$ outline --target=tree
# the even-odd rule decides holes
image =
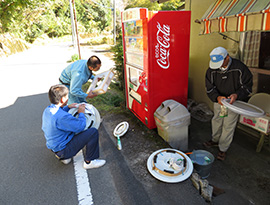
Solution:
[[[35,39],[43,34],[46,34],[50,37],[59,37],[71,33],[70,6],[68,0],[12,0],[0,0],[0,32],[3,33],[8,32],[17,34],[24,38],[29,42],[33,42]],[[76,13],[79,32],[97,32],[99,33],[108,27],[111,23],[112,16],[111,18],[110,0],[75,0],[76,9]]]
[[[116,43],[113,47],[112,45],[112,52],[114,53],[113,60],[115,63],[115,68],[118,80],[120,82],[119,85],[120,89],[123,89],[124,87],[124,75],[123,70],[124,66],[123,61],[124,61],[123,56],[122,36],[122,31],[120,26],[117,26],[116,30],[118,35],[116,37]]]
[[[176,10],[180,10],[183,6],[184,8],[185,2],[186,1],[180,0],[169,0],[171,1],[167,1],[161,4],[161,10],[171,10],[175,11]]]
[[[77,15],[77,20],[83,24],[87,32],[92,32],[94,28],[98,30],[100,32],[102,31],[111,24],[112,17],[111,16],[110,1],[108,0],[82,0],[81,2],[76,5]]]
[[[28,17],[29,13],[25,13],[24,11],[28,9],[34,12],[35,12],[37,7],[45,1],[46,0],[6,0],[0,2],[0,17],[1,29],[2,33],[14,30],[16,27],[15,25],[23,20]]]
[[[125,9],[139,7],[147,8],[152,11],[156,11],[160,10],[160,4],[159,4],[156,2],[152,2],[149,0],[128,0],[126,3],[127,7],[126,5]]]
[[[147,8],[152,11],[165,10],[180,10],[183,6],[185,4],[185,0],[170,0],[163,3],[158,4],[157,1],[152,2],[149,0],[126,0],[125,5],[126,3],[126,8],[124,9],[139,7]]]

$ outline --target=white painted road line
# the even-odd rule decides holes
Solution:
[[[74,167],[76,181],[77,185],[77,189],[78,199],[79,205],[90,205],[94,204],[93,201],[90,185],[87,172],[88,171],[83,168],[84,157],[83,156],[82,150],[78,152],[76,156],[73,157]]]

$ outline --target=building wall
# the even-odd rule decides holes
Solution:
[[[199,35],[201,27],[202,26],[194,21],[197,19],[201,19],[204,14],[211,5],[216,0],[186,0],[185,10],[191,10],[191,28],[190,45],[189,80],[189,88],[188,97],[198,102],[206,102],[212,110],[213,105],[212,101],[210,101],[206,94],[205,87],[205,73],[209,66],[209,62],[210,58],[209,55],[212,50],[216,47],[221,46],[227,49],[229,53],[232,57],[237,57],[238,53],[238,44],[233,41],[228,39],[224,40],[222,36],[217,33],[213,33],[206,35]],[[240,34],[236,32],[229,33],[223,33],[236,40],[239,40]]]

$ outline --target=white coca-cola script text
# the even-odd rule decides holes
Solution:
[[[162,27],[158,21],[157,24],[157,31],[156,35],[157,43],[155,46],[155,55],[156,61],[159,66],[164,69],[168,69],[170,65],[170,59],[169,61],[170,51],[170,27],[171,26],[163,24]]]

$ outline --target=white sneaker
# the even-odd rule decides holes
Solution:
[[[68,159],[60,160],[62,163],[66,165],[70,163],[71,162],[71,158]]]
[[[102,166],[106,163],[106,161],[101,159],[94,159],[96,160],[92,160],[88,165],[86,162],[84,162],[83,167],[86,169],[98,168]]]

